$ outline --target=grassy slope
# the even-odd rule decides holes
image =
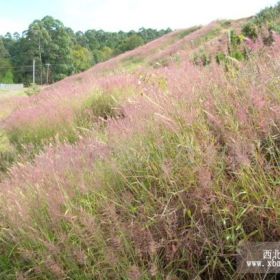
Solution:
[[[18,104],[22,100],[26,97],[25,92],[24,90],[18,91],[0,90],[0,102],[1,106],[0,115],[0,122],[12,113],[16,108]],[[4,130],[3,130],[0,125],[0,180],[1,178],[1,171],[5,170],[7,167],[13,160],[15,152],[14,148],[11,144]]]
[[[248,61],[228,67],[228,71],[214,63],[206,67],[196,66],[191,63],[193,54],[204,48],[214,57],[216,52],[227,49],[227,33],[230,28],[239,29],[245,21],[238,21],[231,24],[216,22],[196,30],[174,32],[144,46],[101,64],[85,72],[66,79],[45,89],[38,95],[23,99],[17,108],[2,123],[6,145],[12,146],[17,162],[1,182],[0,263],[0,279],[237,279],[235,255],[238,243],[245,240],[260,241],[278,240],[280,234],[279,221],[279,116],[280,112],[279,81],[279,65],[275,62],[280,56],[278,45],[253,53]]]
[[[24,90],[22,91],[16,91],[0,90],[0,99],[1,105],[0,120],[4,119],[6,117],[10,114],[14,107],[15,103],[16,102],[12,102],[19,97],[25,96]]]

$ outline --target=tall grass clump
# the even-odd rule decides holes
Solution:
[[[15,156],[15,151],[11,144],[10,144],[8,139],[4,132],[0,130],[0,180],[1,178],[1,172],[3,172],[7,171],[7,169],[14,160]]]
[[[124,98],[137,93],[136,86],[132,83],[133,77],[121,76],[122,77],[101,78],[95,82],[93,89],[87,92],[75,92],[71,93],[71,99],[65,93],[57,95],[53,93],[49,94],[43,92],[37,95],[33,96],[19,104],[18,108],[3,120],[3,128],[6,136],[12,146],[14,146],[18,154],[24,158],[31,159],[37,154],[50,144],[69,143],[74,144],[82,137],[90,132],[89,130],[100,123],[104,124],[107,119],[121,117],[120,104]]]
[[[132,95],[136,92],[134,87],[128,87],[121,90],[116,88],[111,90],[110,92],[106,92],[102,90],[97,91],[86,99],[81,107],[80,111],[77,113],[75,122],[76,122],[78,127],[85,128],[92,128],[93,125],[101,121],[102,122],[106,121],[110,119],[116,119],[122,117],[123,115],[121,108],[121,104],[124,100],[126,98],[130,95]]]
[[[279,56],[276,47],[269,55],[263,54],[252,56],[232,77],[216,64],[201,69],[189,63],[158,70],[154,72],[166,81],[166,90],[150,82],[143,85],[141,94],[122,103],[122,118],[114,117],[116,104],[113,97],[94,97],[85,103],[86,108],[103,119],[109,116],[103,141],[93,140],[94,136],[82,139],[74,145],[63,145],[52,147],[35,158],[33,164],[15,165],[9,172],[9,176],[1,184],[1,222],[0,226],[1,274],[2,278],[46,279],[238,279],[236,272],[236,257],[238,246],[242,241],[274,241],[279,239],[279,168],[280,110],[278,82],[279,65],[275,62]]]

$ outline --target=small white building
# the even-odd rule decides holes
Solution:
[[[0,90],[13,90],[17,91],[15,90],[20,90],[24,88],[24,85],[22,84],[1,84],[0,82]]]

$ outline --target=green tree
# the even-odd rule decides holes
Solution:
[[[12,70],[7,70],[4,76],[5,77],[3,77],[1,82],[5,84],[13,84],[14,82],[14,76]]]
[[[0,66],[1,64],[0,71],[0,82],[3,83],[13,83],[13,79],[12,66],[11,64],[9,52],[7,50],[4,45],[2,38],[0,38]]]
[[[32,83],[32,67],[33,59],[36,59],[36,83],[46,83],[47,69],[46,65],[50,64],[48,76],[49,76],[48,82],[60,80],[67,76],[84,70],[99,62],[109,59],[113,56],[126,51],[131,50],[147,42],[165,34],[171,31],[170,29],[164,30],[147,29],[143,28],[138,31],[133,31],[125,32],[121,31],[117,32],[106,32],[102,30],[88,30],[82,33],[81,31],[74,33],[72,29],[65,27],[62,22],[49,16],[47,16],[42,19],[33,21],[25,32],[21,34],[17,33],[12,34],[8,33],[3,38],[4,46],[10,55],[9,61],[10,61],[9,67],[16,69],[13,78],[15,82],[21,82],[27,84]]]
[[[72,55],[73,57],[73,61],[75,72],[78,72],[83,71],[87,69],[92,65],[93,57],[92,52],[86,48],[81,46],[77,45],[73,51]]]
[[[136,34],[132,34],[134,35],[129,36],[125,41],[120,44],[119,49],[122,52],[128,51],[140,46],[144,44],[144,41],[142,37]]]
[[[23,34],[23,36],[19,41],[20,48],[21,52],[18,57],[17,63],[19,68],[22,65],[31,65],[34,58],[37,66],[36,79],[37,83],[42,83],[46,82],[46,70],[47,72],[46,64],[51,64],[52,74],[50,78],[54,81],[60,80],[74,72],[72,49],[74,45],[74,40],[75,36],[72,30],[67,29],[63,24],[63,23],[49,16],[47,16],[40,20],[35,20]],[[31,82],[32,73],[31,68],[26,68],[24,71],[23,79],[26,84]]]
[[[102,56],[102,60],[104,61],[109,59],[113,56],[114,52],[110,47],[105,46],[105,48],[104,46],[101,50]]]

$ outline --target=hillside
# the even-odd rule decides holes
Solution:
[[[67,78],[40,90],[35,88],[24,93],[0,93],[0,279],[218,279],[263,279],[257,275],[239,276],[236,271],[236,257],[239,244],[245,241],[277,241],[280,237],[279,217],[280,107],[279,82],[280,36],[277,32],[279,13],[278,6],[253,18],[231,21],[215,21],[208,25],[172,32],[145,45],[99,64],[84,72]]]
[[[83,32],[81,31],[74,32],[71,28],[64,25],[61,21],[50,16],[46,16],[39,20],[35,19],[22,34],[17,32],[12,34],[6,30],[6,35],[0,35],[0,83],[21,83],[27,85],[34,83],[33,78],[38,85],[47,84],[59,81],[66,77],[86,70],[96,64],[145,44],[170,32],[172,29],[159,30],[148,28],[141,28],[137,31],[132,30],[128,32],[106,32],[103,30],[90,29]],[[33,77],[33,63],[35,63],[35,72]]]

